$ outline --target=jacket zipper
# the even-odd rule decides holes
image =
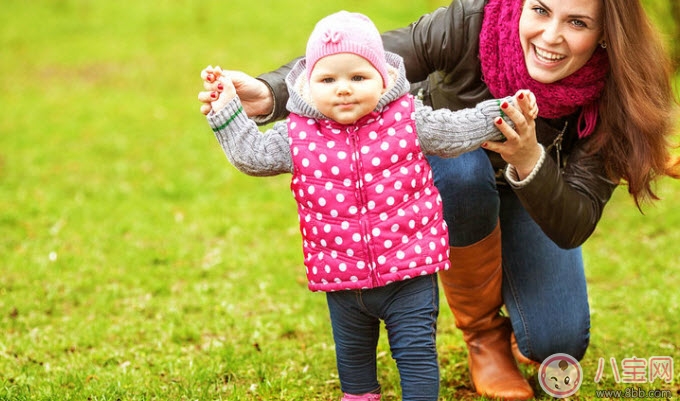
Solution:
[[[551,145],[546,148],[546,152],[549,153],[553,147],[555,148],[556,154],[556,160],[559,171],[562,169],[561,158],[562,142],[566,131],[568,126],[568,121],[565,121],[564,127],[559,134],[553,141]]]

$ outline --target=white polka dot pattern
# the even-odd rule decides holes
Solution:
[[[294,166],[291,189],[297,203],[303,244],[304,259],[310,289],[314,291],[330,291],[379,287],[393,282],[448,269],[448,232],[442,213],[441,198],[433,182],[431,169],[420,148],[415,130],[413,98],[408,94],[383,109],[382,113],[373,113],[360,120],[354,125],[340,125],[329,120],[319,121],[291,114],[288,121],[289,139]]]

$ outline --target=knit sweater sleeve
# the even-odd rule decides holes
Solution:
[[[270,176],[293,172],[292,158],[288,144],[287,127],[286,123],[282,121],[275,123],[272,128],[262,133],[258,129],[257,124],[245,114],[240,99],[237,97],[221,110],[217,112],[211,111],[207,116],[208,122],[229,161],[240,171],[250,176]]]
[[[503,139],[503,135],[495,125],[494,121],[499,117],[503,117],[505,121],[513,127],[512,121],[501,111],[500,104],[504,101],[514,104],[511,96],[503,99],[494,99],[481,102],[474,108],[470,108],[453,111],[446,109],[433,109],[417,101],[415,114],[416,126],[422,150],[425,154],[443,157],[453,157],[476,149],[485,141],[495,141]]]

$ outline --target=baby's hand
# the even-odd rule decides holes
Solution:
[[[217,81],[223,74],[223,70],[218,66],[214,67],[212,66],[208,66],[203,70],[201,72],[201,77],[207,85],[211,84]]]
[[[218,111],[222,109],[230,101],[236,96],[236,91],[232,82],[224,71],[218,66],[214,67],[208,66],[201,72],[201,76],[203,83],[204,91],[199,92],[198,97],[199,101],[203,103],[200,108],[202,114],[207,115],[211,110]]]
[[[515,102],[519,107],[520,111],[524,114],[525,118],[532,120],[537,118],[539,112],[535,96],[530,90],[519,90],[513,97]]]
[[[230,101],[236,97],[236,91],[234,86],[231,80],[226,76],[222,76],[217,79],[216,83],[217,91],[211,92],[211,98],[216,100],[212,101],[211,104],[212,109],[216,112],[224,108]]]

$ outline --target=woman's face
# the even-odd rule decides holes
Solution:
[[[531,77],[542,83],[552,83],[571,75],[587,63],[603,37],[603,6],[601,0],[525,0],[519,24],[519,34],[526,66]]]

